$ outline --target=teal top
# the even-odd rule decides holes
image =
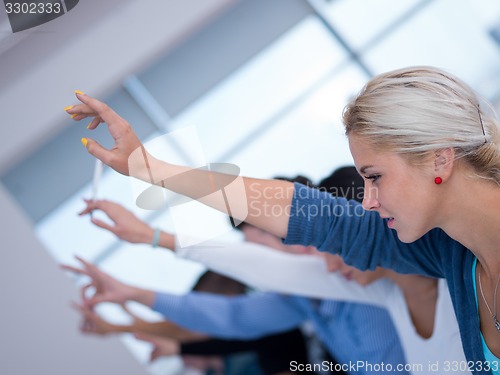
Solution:
[[[481,332],[481,339],[483,347],[484,356],[487,363],[489,363],[491,367],[491,373],[494,375],[500,375],[500,358],[496,357],[491,351],[488,347]],[[472,273],[472,277],[474,290],[476,298],[476,307],[478,307],[477,291],[476,286],[476,272],[477,258],[473,261]]]

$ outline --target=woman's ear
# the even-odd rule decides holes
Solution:
[[[434,166],[436,177],[440,176],[444,182],[448,179],[452,172],[455,161],[455,153],[454,149],[450,147],[451,148],[446,148],[438,150],[435,153]]]

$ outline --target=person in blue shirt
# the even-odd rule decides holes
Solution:
[[[343,117],[350,148],[357,170],[365,178],[365,193],[362,205],[285,182],[242,178],[238,182],[244,186],[245,195],[233,176],[182,167],[158,160],[148,154],[128,123],[102,103],[88,95],[77,93],[77,98],[83,103],[66,110],[78,120],[91,116],[90,129],[94,129],[102,122],[106,122],[116,144],[109,151],[87,137],[82,140],[88,152],[117,171],[192,197],[285,239],[289,243],[313,245],[322,250],[340,254],[346,262],[363,270],[382,266],[403,273],[416,273],[447,279],[461,334],[468,368],[476,374],[499,374],[500,340],[499,298],[500,260],[500,126],[490,105],[480,99],[468,85],[445,71],[432,67],[409,67],[381,74],[371,79],[346,108]],[[216,187],[224,187],[225,200],[207,199]]]
[[[198,332],[212,337],[233,340],[251,340],[290,330],[299,326],[307,321],[311,322],[316,334],[332,356],[339,363],[326,361],[315,364],[290,361],[290,371],[297,372],[342,371],[349,374],[369,374],[388,373],[409,374],[400,342],[391,318],[385,309],[365,304],[323,300],[261,292],[254,292],[249,295],[228,297],[206,292],[193,292],[183,295],[174,295],[166,293],[158,293],[124,284],[81,258],[77,258],[83,265],[84,269],[63,265],[64,269],[90,276],[97,293],[81,302],[88,309],[102,302],[112,302],[122,304],[128,301],[135,301],[143,304],[162,314],[166,319],[192,331]]]
[[[187,330],[168,321],[149,322],[135,315],[124,304],[122,307],[132,320],[131,324],[116,324],[106,321],[94,309],[87,305],[80,305],[75,303],[74,307],[83,315],[80,330],[84,333],[104,336],[114,334],[133,333],[136,338],[151,343],[153,347],[150,357],[151,362],[162,356],[169,356],[180,355],[185,367],[197,369],[207,374],[245,375],[292,375],[296,373],[290,371],[290,362],[294,360],[303,363],[307,363],[307,355],[306,338],[299,328],[295,328],[288,331],[262,337],[255,340],[234,340],[214,339],[198,333]],[[236,280],[212,271],[208,270],[199,277],[191,291],[211,293],[227,296],[244,295],[249,288]]]

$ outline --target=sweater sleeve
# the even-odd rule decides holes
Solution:
[[[208,293],[192,292],[185,295],[174,295],[163,293],[157,293],[155,301],[152,308],[163,315],[168,319],[188,329],[207,334],[213,337],[228,339],[253,339],[269,334],[291,329],[297,326],[305,319],[302,312],[290,302],[289,298],[269,293],[253,293],[249,295],[230,297]]]
[[[293,244],[313,245],[322,251],[340,254],[346,263],[363,270],[369,269],[373,270],[378,266],[391,268],[401,273],[410,273],[423,274],[435,277],[443,277],[443,261],[439,250],[442,243],[450,240],[442,230],[434,229],[413,243],[404,243],[399,240],[395,231],[387,227],[386,220],[380,218],[378,213],[371,211],[365,211],[358,202],[334,197],[327,193],[296,184],[291,208],[287,236],[284,243]]]

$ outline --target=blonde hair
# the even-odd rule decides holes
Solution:
[[[417,164],[426,158],[432,152],[440,149],[452,147],[455,151],[456,157],[466,161],[472,168],[476,176],[496,182],[500,186],[500,127],[493,108],[484,100],[481,105],[478,97],[470,87],[452,75],[434,67],[411,67],[393,71],[376,76],[365,86],[357,97],[344,109],[343,119],[347,135],[354,134],[362,136],[377,148],[402,154],[413,164]]]

